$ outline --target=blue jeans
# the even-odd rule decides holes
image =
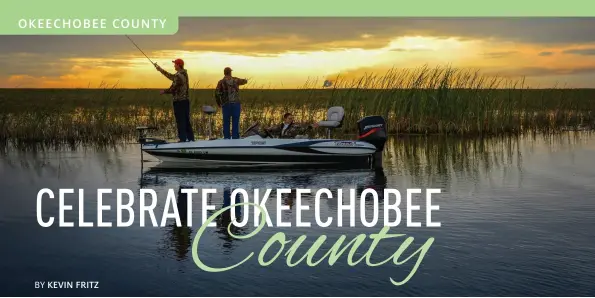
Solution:
[[[178,137],[181,142],[190,141],[195,141],[194,136],[190,120],[190,105],[189,100],[181,100],[179,101],[174,101],[173,104],[174,114],[176,121],[177,129],[178,133]]]
[[[227,103],[222,106],[223,122],[223,134],[225,139],[230,139],[230,120],[231,122],[231,138],[235,139],[239,139],[239,123],[241,108],[241,103]]]

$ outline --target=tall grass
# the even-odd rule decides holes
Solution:
[[[344,106],[346,112],[344,126],[339,133],[356,133],[356,121],[367,115],[382,115],[387,120],[389,132],[397,134],[433,134],[477,136],[547,132],[593,127],[595,123],[592,112],[595,107],[595,89],[531,89],[526,87],[523,80],[513,81],[502,78],[482,76],[478,71],[445,67],[422,67],[414,70],[401,70],[393,69],[382,75],[371,74],[350,80],[337,79],[332,88],[321,89],[316,81],[306,82],[302,88],[291,90],[276,90],[256,88],[242,90],[242,110],[241,127],[245,129],[256,121],[265,126],[279,122],[283,112],[293,112],[297,121],[312,122],[323,119],[328,106]],[[171,99],[151,89],[120,89],[115,86],[103,86],[99,89],[0,89],[0,143],[28,144],[33,143],[56,144],[112,144],[135,139],[135,126],[147,125],[159,127],[164,138],[175,138],[175,128]],[[205,132],[208,121],[201,111],[202,105],[214,105],[213,89],[191,89],[192,122],[194,130],[201,134]],[[214,116],[214,131],[220,135],[222,123],[220,113]]]

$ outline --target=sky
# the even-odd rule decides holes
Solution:
[[[181,18],[177,34],[170,36],[131,36],[149,57],[167,70],[173,71],[172,59],[180,58],[185,60],[192,86],[200,88],[212,88],[222,76],[224,67],[229,66],[234,70],[234,76],[251,79],[249,86],[259,88],[295,88],[311,82],[337,77],[356,78],[369,74],[383,75],[390,69],[397,70],[423,67],[448,66],[464,69],[478,70],[485,75],[516,79],[524,77],[527,85],[533,87],[557,87],[595,88],[595,18]],[[169,84],[125,36],[0,36],[0,88],[84,88],[116,85],[121,88],[167,88]]]

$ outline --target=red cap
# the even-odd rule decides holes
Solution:
[[[183,67],[184,66],[184,62],[183,60],[178,58],[178,59],[171,61],[175,64]]]

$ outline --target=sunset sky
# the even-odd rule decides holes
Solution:
[[[535,87],[563,86],[595,88],[595,18],[485,18],[431,19],[409,18],[182,18],[178,33],[173,36],[131,36],[135,41],[153,60],[173,72],[172,59],[179,58],[185,59],[192,83],[198,83],[199,88],[212,87],[222,75],[223,67],[233,67],[235,76],[250,78],[252,86],[259,87],[289,88],[300,87],[308,80],[322,80],[339,75],[346,77],[356,77],[368,73],[383,73],[392,68],[416,68],[426,64],[430,66],[449,65],[460,68],[481,69],[482,73],[513,78],[524,76],[529,84]],[[157,72],[125,36],[0,36],[0,88],[46,88],[97,87],[103,82],[125,88],[166,88],[170,83]]]

